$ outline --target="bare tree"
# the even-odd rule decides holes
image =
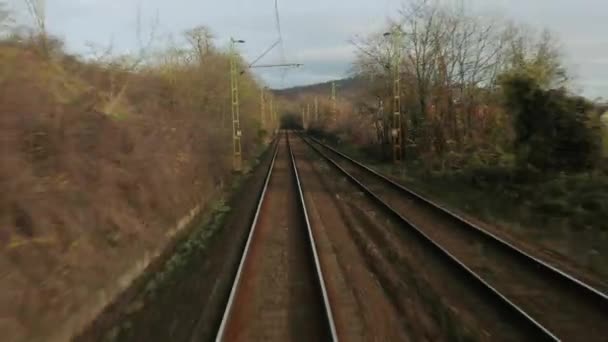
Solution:
[[[356,49],[356,58],[351,70],[352,74],[365,79],[368,84],[366,93],[358,97],[355,105],[363,116],[376,128],[376,134],[378,143],[388,149],[389,137],[388,133],[389,127],[388,123],[389,117],[384,111],[383,104],[388,100],[388,96],[391,88],[390,83],[390,75],[389,71],[390,63],[394,55],[393,47],[389,40],[383,38],[382,32],[377,32],[367,37],[356,36],[349,41]]]
[[[2,1],[1,3],[0,1],[0,33],[4,33],[7,29],[9,29],[14,22],[13,18],[12,17],[11,12],[7,7],[7,6],[6,2]]]
[[[45,55],[48,55],[48,43],[46,27],[46,5],[45,0],[24,0],[30,15],[34,21],[34,25],[37,32],[36,33],[37,38],[40,40],[40,47],[42,51]]]
[[[46,17],[45,4],[45,0],[24,0],[28,10],[32,18],[37,29],[41,35],[46,35]]]
[[[439,34],[437,30],[441,29],[439,8],[433,2],[425,0],[412,2],[401,10],[402,23],[406,38],[406,57],[415,75],[414,84],[418,101],[418,116],[412,113],[415,122],[417,117],[423,120],[426,116],[433,75],[436,71],[437,41]]]
[[[131,80],[131,76],[144,66],[150,58],[153,45],[157,38],[157,30],[159,23],[158,11],[150,22],[146,39],[144,41],[144,25],[142,22],[142,12],[141,7],[138,3],[136,10],[136,28],[135,37],[137,41],[137,48],[136,53],[131,53],[116,55],[113,46],[112,41],[106,46],[101,46],[91,43],[86,43],[90,50],[89,55],[97,64],[105,66],[109,77],[109,86],[107,90],[102,91],[99,95],[103,102],[99,109],[103,112],[110,114],[114,113],[125,102],[125,98]]]
[[[475,116],[490,90],[494,88],[497,76],[504,66],[505,34],[500,20],[485,20],[468,13],[462,2],[450,7],[433,0],[414,0],[404,5],[400,13],[399,25],[405,37],[400,48],[404,57],[401,63],[403,91],[403,109],[409,119],[404,121],[408,131],[408,143],[415,145],[420,152],[433,152],[441,155],[448,151],[464,144],[475,133]],[[357,38],[352,41],[358,51],[354,69],[358,75],[362,75],[370,79],[389,79],[386,68],[393,55],[391,44],[379,34],[374,34],[365,39]],[[377,87],[379,91],[383,91],[385,96],[390,93],[390,88]]]
[[[213,40],[216,36],[212,33],[211,29],[204,25],[201,25],[185,31],[184,35],[186,39],[194,50],[198,57],[199,62],[203,60],[204,56],[208,54],[213,51]]]
[[[505,52],[503,64],[503,71],[522,72],[535,79],[543,87],[550,88],[564,86],[570,78],[563,65],[559,44],[554,35],[549,30],[544,30],[539,33],[528,28],[511,24],[505,34],[505,40],[507,43],[507,48]]]

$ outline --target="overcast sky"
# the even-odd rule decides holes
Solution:
[[[218,45],[225,45],[231,36],[248,41],[240,49],[247,58],[253,59],[277,39],[274,15],[274,0],[46,0],[48,31],[64,39],[71,51],[86,52],[87,41],[103,46],[112,43],[117,53],[136,49],[137,8],[140,3],[144,29],[149,29],[157,12],[159,21],[157,32],[178,34],[189,28],[202,24],[209,26],[216,33]],[[258,75],[273,88],[320,82],[346,76],[353,58],[353,49],[347,41],[355,35],[363,35],[382,28],[388,17],[394,16],[404,0],[278,0],[287,62],[305,63],[303,68],[288,71],[284,79],[278,70],[258,71]],[[487,11],[539,28],[547,27],[557,33],[562,42],[568,65],[575,76],[578,90],[591,97],[602,96],[608,99],[608,0],[467,0],[469,7],[482,12]],[[264,63],[279,62],[278,50],[266,56]],[[25,0],[10,0],[9,4],[19,11],[19,3]]]

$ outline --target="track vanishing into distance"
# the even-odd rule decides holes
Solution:
[[[317,140],[300,136],[302,140],[335,170],[344,177],[387,215],[399,222],[402,229],[418,237],[419,245],[431,252],[454,272],[459,272],[461,280],[477,291],[479,297],[499,311],[502,318],[511,322],[531,340],[600,341],[608,341],[608,295],[544,261],[525,252],[514,245],[464,219],[375,171]]]
[[[519,341],[608,341],[608,298],[605,294],[427,199],[319,141],[287,132],[279,136],[240,262],[215,341],[358,341],[381,340],[391,341],[446,340]]]
[[[324,341],[337,340],[331,309],[326,291],[324,278],[320,266],[314,237],[312,233],[304,200],[299,178],[289,143],[288,132],[278,143],[269,169],[242,257],[219,329],[215,341]]]

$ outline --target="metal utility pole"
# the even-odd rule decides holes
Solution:
[[[308,102],[306,105],[306,124],[305,128],[307,129],[310,123],[310,105]]]
[[[247,67],[251,69],[258,68],[280,68],[299,67],[303,65],[299,63],[289,63],[275,64],[253,65],[271,50],[278,42],[274,44],[251,64]],[[272,125],[275,131],[278,127],[276,108],[273,108],[273,98],[270,94],[270,108],[269,113],[271,117],[271,127]],[[262,94],[261,104],[262,102],[262,116],[261,120],[263,128],[265,124],[264,117],[263,111],[264,113],[263,105],[264,107],[264,99]]]
[[[314,102],[314,113],[315,117],[314,121],[318,124],[319,120],[319,110],[318,103],[318,99],[315,95]]]
[[[26,5],[28,10],[38,29],[40,34],[45,35],[46,33],[46,0],[25,0]]]
[[[261,104],[260,112],[260,116],[261,128],[265,130],[266,124],[265,105],[265,89],[263,88],[261,88],[260,104]]]
[[[242,73],[240,69],[239,56],[236,50],[236,43],[242,44],[246,42],[243,40],[236,40],[231,37],[230,44],[230,72],[231,94],[232,119],[233,161],[233,170],[239,173],[242,169],[242,160],[241,137],[242,133],[240,128],[240,124],[238,78]],[[281,41],[276,42],[261,55],[245,68],[249,69],[254,68],[290,67],[298,67],[303,64],[291,63],[287,63],[272,65],[253,65],[268,53],[274,47]],[[262,89],[261,102],[261,120],[263,126],[265,124],[264,111],[264,94]],[[275,116],[274,120],[276,120],[276,113],[273,109],[272,97],[271,96],[270,109],[270,113]]]
[[[402,161],[402,143],[401,114],[400,81],[401,45],[401,31],[399,27],[395,26],[392,31],[384,34],[386,36],[392,36],[393,59],[391,63],[391,68],[393,80],[393,113],[391,134],[393,149],[393,160],[396,164]]]
[[[273,126],[276,124],[274,114],[274,107],[273,98],[272,94],[269,94],[269,109],[271,124],[271,126],[275,127]]]
[[[393,36],[393,40],[395,59],[393,63],[393,81],[394,79],[393,90],[394,99],[393,106],[394,113],[393,118],[393,129],[396,130],[393,134],[394,138],[393,143],[393,158],[395,162],[401,162],[402,158],[402,136],[401,115],[400,80],[401,82],[400,71],[401,55],[400,51],[401,47],[401,33],[399,28],[395,28]]]
[[[244,43],[244,40],[235,40],[231,37],[230,54],[230,70],[231,92],[232,122],[233,157],[233,170],[239,173],[242,169],[242,161],[241,138],[239,103],[238,78],[239,76],[238,63],[238,55],[236,51],[236,43]]]
[[[386,127],[387,127],[385,114],[384,111],[384,102],[382,98],[378,96],[378,109],[376,113],[375,121],[376,129],[376,137],[379,144],[383,145],[387,140],[387,134]]]
[[[278,117],[278,106],[279,105],[275,106],[273,113],[273,119],[275,122],[275,127],[274,125],[275,133],[278,133],[278,131],[280,123]]]
[[[332,82],[331,89],[331,112],[333,120],[335,120],[337,115],[337,110],[336,91],[336,83],[334,82]]]

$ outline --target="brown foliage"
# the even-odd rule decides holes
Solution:
[[[192,58],[174,65],[166,63],[134,69],[83,61],[59,52],[52,57],[38,53],[34,46],[19,42],[0,43],[0,195],[0,317],[9,317],[0,324],[5,340],[31,339],[45,334],[72,315],[95,296],[99,289],[116,286],[116,280],[147,252],[154,251],[167,242],[169,229],[194,206],[207,204],[230,175],[230,136],[227,75],[228,65],[226,55],[212,51],[201,60]],[[244,116],[244,156],[250,156],[258,142],[254,119]],[[257,105],[249,93],[256,93],[256,83],[245,74],[243,78],[243,113],[256,113]]]

